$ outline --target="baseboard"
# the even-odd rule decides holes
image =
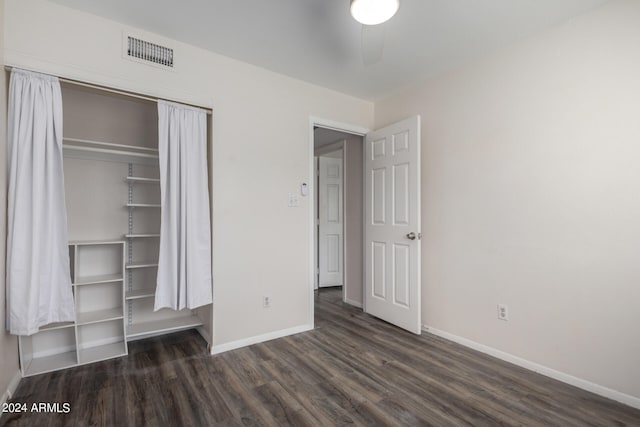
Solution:
[[[362,308],[363,306],[362,302],[351,300],[345,297],[342,301],[350,305],[354,306],[358,308]]]
[[[20,371],[16,371],[16,372],[10,382],[7,389],[3,394],[0,400],[0,405],[1,405],[8,401],[14,394],[22,378]]]
[[[640,409],[640,398],[635,397],[567,374],[505,352],[450,333],[426,326],[421,329],[426,332],[446,339],[521,367],[582,389],[635,408]]]
[[[301,325],[295,327],[276,331],[243,339],[218,345],[214,344],[211,350],[211,354],[217,354],[243,347],[291,335],[311,330],[313,329],[313,325]]]

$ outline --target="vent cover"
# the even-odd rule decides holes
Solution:
[[[127,36],[127,56],[155,64],[172,68],[174,64],[173,49],[142,40],[131,36]]]

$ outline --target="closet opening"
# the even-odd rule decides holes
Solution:
[[[212,340],[213,307],[211,303],[192,310],[154,309],[160,240],[160,175],[158,158],[159,120],[157,98],[60,79],[62,98],[64,197],[67,217],[69,260],[76,315],[75,321],[43,326],[35,335],[19,337],[21,365],[24,376],[28,376],[126,355],[129,341],[195,328],[203,338],[203,344],[209,353]],[[211,212],[211,166],[212,116],[209,110],[206,116],[207,185]]]

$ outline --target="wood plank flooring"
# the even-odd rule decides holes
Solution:
[[[342,303],[340,289],[322,289],[316,299],[316,330],[212,356],[206,354],[204,340],[193,330],[131,343],[127,357],[23,379],[12,401],[30,404],[37,402],[69,402],[72,408],[68,414],[35,413],[5,414],[0,419],[0,426],[190,426],[213,425],[321,426],[344,425],[383,426],[401,425],[470,426],[514,425],[535,426],[640,426],[640,411],[594,395],[428,334],[418,337],[400,330]]]

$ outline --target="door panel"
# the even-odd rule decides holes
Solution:
[[[319,175],[318,180],[319,202],[319,225],[318,238],[319,246],[318,250],[319,256],[319,287],[338,286],[343,285],[343,166],[341,158],[326,157],[322,156],[319,159]]]
[[[410,305],[410,289],[409,260],[411,252],[409,245],[405,244],[394,244],[393,249],[393,277],[394,303],[407,307]]]
[[[416,116],[368,134],[365,141],[365,283],[365,310],[375,316],[417,334],[421,333],[420,232],[420,117]],[[410,232],[416,237],[412,241]]]
[[[371,270],[371,276],[373,283],[372,296],[385,300],[386,298],[386,276],[385,272],[386,264],[386,244],[383,242],[372,242],[372,260],[370,266]]]
[[[400,225],[409,226],[409,205],[410,195],[409,174],[410,166],[407,162],[403,164],[395,165],[393,167],[393,198],[392,202],[393,210],[393,225]]]

